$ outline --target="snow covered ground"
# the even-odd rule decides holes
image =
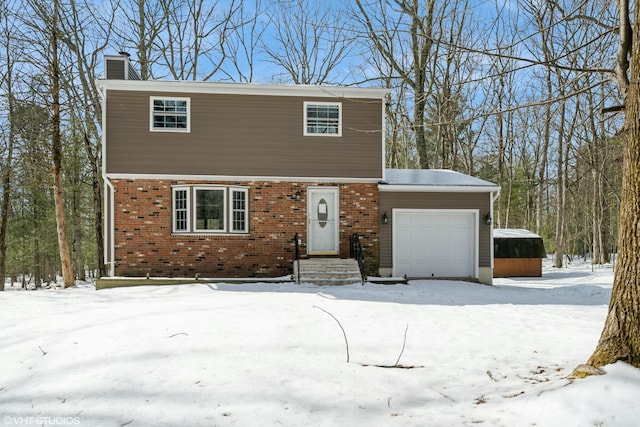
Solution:
[[[89,284],[64,290],[25,291],[9,290],[0,296],[0,425],[165,426],[556,426],[637,426],[640,415],[640,371],[621,363],[605,367],[608,375],[571,382],[565,377],[591,354],[601,332],[613,276],[611,268],[574,265],[558,271],[545,266],[542,279],[496,279],[494,287],[454,281],[414,281],[407,285],[375,285],[336,287],[284,284],[233,285],[220,283],[94,290]],[[343,333],[333,316],[340,322],[348,339],[349,363]],[[373,366],[399,364],[405,368]]]

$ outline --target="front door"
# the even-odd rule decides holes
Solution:
[[[339,214],[338,206],[339,200],[337,187],[317,187],[308,189],[308,208],[307,212],[308,220],[308,244],[307,253],[310,255],[337,255],[339,251]]]

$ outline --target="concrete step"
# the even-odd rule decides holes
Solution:
[[[303,259],[299,261],[300,269],[300,282],[326,286],[331,285],[362,284],[362,279],[357,261],[353,259],[321,258],[314,258],[310,259]],[[294,261],[294,272],[293,277],[295,281],[298,276],[298,262]]]

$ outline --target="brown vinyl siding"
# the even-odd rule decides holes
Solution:
[[[480,267],[491,267],[491,226],[485,223],[484,218],[490,211],[490,193],[411,192],[386,192],[380,191],[380,214],[387,212],[389,223],[380,226],[380,268],[391,268],[393,263],[392,244],[392,225],[393,217],[392,212],[394,208],[409,209],[479,209],[479,251],[478,258]]]
[[[349,178],[380,179],[382,175],[382,99],[339,99],[290,96],[241,95],[107,90],[106,107],[106,167],[109,174],[145,174],[267,177]],[[191,98],[190,132],[150,132],[150,100],[152,96]],[[303,136],[303,101],[342,102],[342,137],[318,136]]]

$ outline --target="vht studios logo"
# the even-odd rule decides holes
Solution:
[[[3,419],[4,425],[8,426],[11,425],[26,425],[49,426],[74,425],[80,425],[80,417],[45,416],[29,416],[25,417],[9,416],[5,416]]]

